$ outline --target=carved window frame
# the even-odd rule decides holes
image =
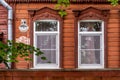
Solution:
[[[62,33],[63,29],[62,31],[63,27],[62,29],[63,25],[63,20],[58,13],[59,12],[55,10],[47,7],[43,7],[43,8],[36,10],[28,10],[28,12],[30,16],[30,44],[33,45],[34,39],[33,40],[34,36],[33,34],[34,32],[33,33],[34,28],[33,30],[34,23],[35,21],[40,20],[55,20],[59,21],[59,31],[60,29],[59,36],[59,52],[60,50],[59,54],[59,58],[60,56],[59,61],[59,68],[62,68],[63,66],[63,58],[62,60],[63,52],[63,43],[62,45],[63,41],[62,36],[63,31]],[[30,65],[31,69],[33,66],[33,62],[31,62]],[[33,55],[30,56],[33,58]]]
[[[76,27],[74,27],[75,33],[75,39],[74,37],[75,41],[75,53],[74,51],[75,57],[75,65],[76,63],[75,67],[80,69],[78,63],[78,25],[79,27],[78,23],[79,21],[84,20],[99,20],[104,21],[104,68],[108,66],[108,59],[107,54],[108,56],[107,49],[107,32],[106,27],[107,29],[107,24],[109,17],[109,10],[107,9],[102,10],[94,8],[95,7],[88,7],[88,8],[81,10],[73,10],[74,16],[75,16],[74,20],[75,22],[74,26]]]

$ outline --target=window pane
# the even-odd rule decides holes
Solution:
[[[57,25],[58,25],[57,21],[38,21],[40,22],[36,22],[36,27],[35,31],[57,31]]]
[[[98,50],[82,50],[80,51],[81,55],[81,64],[100,64],[100,51]]]
[[[37,64],[40,64],[43,63],[41,64],[46,63],[54,63],[55,65],[56,61],[56,51],[54,50],[41,50],[44,52],[44,56],[48,59],[46,60],[41,60],[41,58],[37,56]]]
[[[81,43],[80,41],[81,45],[81,49],[100,49],[100,36],[86,36],[88,35],[84,36],[86,35],[82,35],[80,39],[81,39]]]
[[[37,35],[37,47],[41,49],[56,49],[56,35]]]
[[[95,21],[97,22],[80,22],[80,27],[79,28],[80,30],[78,31],[101,31],[101,22]]]

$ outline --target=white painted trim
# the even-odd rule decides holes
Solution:
[[[99,69],[104,68],[104,21],[98,20],[82,20],[78,21],[78,68],[81,69]],[[100,62],[102,63],[98,64],[80,64],[81,62],[81,58],[80,60],[81,54],[80,53],[80,49],[81,43],[80,45],[81,40],[80,42],[81,38],[80,40],[81,36],[79,35],[91,35],[89,36],[93,35],[93,36],[97,35],[101,37],[99,38],[103,40],[100,40],[100,46],[101,44],[99,51],[100,49],[100,56],[101,54],[100,58]],[[80,32],[79,25],[80,27],[80,22],[95,22],[96,21],[103,23],[101,25],[102,28],[101,31],[96,32],[92,31],[87,32],[87,31]],[[85,49],[88,50],[90,49]],[[97,50],[96,48],[95,50]],[[82,48],[82,50],[83,50],[83,49]]]
[[[60,44],[59,46],[60,42],[59,44],[60,40],[59,37],[60,39],[60,26],[59,21],[55,20],[37,20],[38,22],[41,21],[57,21],[58,25],[57,28],[58,26],[57,30],[59,31],[35,31],[35,24],[36,20],[34,23],[34,34],[33,32],[34,36],[34,45],[36,48],[36,44],[37,40],[36,42],[37,38],[36,40],[37,37],[35,36],[40,35],[56,35],[56,50],[55,48],[56,52],[56,64],[49,63],[43,64],[38,64],[34,63],[36,62],[36,57],[34,54],[34,62],[33,60],[34,64],[33,63],[34,67],[33,69],[58,69],[60,65],[59,63],[60,63],[59,59],[60,55],[59,51],[60,53]]]

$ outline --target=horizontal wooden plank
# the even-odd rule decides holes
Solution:
[[[108,60],[113,61],[111,60],[115,61],[119,61],[120,60],[118,55],[114,56],[108,56]]]
[[[64,37],[63,40],[65,42],[74,42],[74,38],[69,37],[71,38]]]
[[[120,40],[119,36],[118,38],[108,38],[108,42],[110,43],[111,42],[115,42],[119,44]]]
[[[119,24],[115,23],[109,23],[108,25],[108,29],[111,28],[118,28],[119,26]]]
[[[66,61],[65,59],[64,64],[65,65],[70,66],[68,65],[75,66],[73,64],[76,62],[70,60],[70,59]]]
[[[111,46],[119,46],[120,45],[119,42],[118,42],[112,41],[114,42],[108,42],[108,47]]]
[[[29,18],[29,15],[27,14],[22,14],[18,13],[20,14],[16,14],[16,18],[22,18],[20,19]]]
[[[120,77],[103,77],[102,80],[116,80],[120,79]]]
[[[117,60],[109,60],[108,63],[110,65],[119,65],[119,61]]]
[[[70,12],[66,11],[68,12],[67,16],[63,17],[66,19],[70,19],[74,20],[75,16],[74,18],[73,12]],[[71,11],[72,11],[72,10],[71,9]]]
[[[119,68],[119,65],[108,65],[108,68],[116,69]]]
[[[18,69],[22,68],[20,69],[24,68],[28,68],[28,63],[25,61],[19,61],[19,63],[16,63],[16,68],[20,68]]]
[[[27,9],[25,10],[32,9],[39,9],[45,7],[46,4],[46,7],[49,7],[54,9],[55,8],[55,4],[51,4],[43,3],[42,4],[38,3],[33,3],[29,4],[28,2],[28,4],[24,3],[22,4],[18,4],[16,5],[16,9],[20,10],[21,9]]]
[[[73,66],[69,65],[69,66],[64,65],[64,68],[69,69],[75,68],[75,66]]]
[[[12,79],[17,80],[33,80],[32,77],[15,77]]]
[[[119,56],[119,54],[120,56],[119,51],[108,51],[108,56]]]
[[[118,18],[114,18],[112,19],[110,18],[108,22],[109,23],[114,24],[115,23],[119,23],[119,18],[118,20],[119,16]]]
[[[8,26],[7,28],[7,24],[5,25],[0,25],[0,30],[7,30]]]
[[[74,29],[66,29],[66,28],[62,31],[65,33],[74,33]]]
[[[73,55],[71,56],[75,55],[74,51],[69,51],[67,52],[68,51],[64,52],[64,56],[70,56]]]
[[[68,38],[69,37],[74,37],[74,33],[64,33],[63,36]]]
[[[109,27],[111,28],[107,28],[107,32],[110,33],[117,33],[118,32],[119,33],[120,32],[119,27]]]
[[[5,18],[1,19],[0,18],[0,22],[6,22],[8,20]]]
[[[113,13],[118,13],[120,11],[116,9],[117,10],[110,10],[111,15]]]
[[[108,51],[118,51],[119,53],[119,47],[108,47]]]
[[[117,61],[109,60],[108,63],[109,66],[115,66],[113,65],[118,66],[119,66],[119,61]]]
[[[73,28],[74,30],[74,24],[70,23],[71,24],[64,24],[64,26],[62,27],[67,28]]]
[[[3,32],[3,34],[7,35],[8,31],[9,30],[6,30],[0,29],[0,32]]]
[[[74,19],[66,19],[65,21],[64,19],[64,24],[66,24],[73,23],[74,25]]]
[[[67,42],[62,45],[65,47],[73,47],[74,45],[74,43],[68,42]]]
[[[73,61],[71,62],[75,61],[74,56],[65,56],[64,58],[65,62],[69,61]],[[66,64],[70,64],[72,63],[68,63]]]
[[[115,38],[119,38],[120,37],[119,33],[109,33],[107,34],[109,38],[111,37]]]
[[[17,9],[15,14],[22,14],[20,15],[24,14],[28,14],[28,10],[24,9]]]
[[[63,50],[65,52],[72,52],[70,51],[74,52],[74,47],[64,47]]]

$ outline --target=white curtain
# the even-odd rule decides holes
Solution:
[[[81,49],[81,63],[84,64],[97,64],[98,63],[99,65],[100,61],[100,50],[97,49],[100,49],[100,42],[99,38],[100,40],[99,36],[82,36],[81,39],[81,46],[82,44]]]
[[[48,34],[49,35],[38,35],[37,38],[37,47],[41,49],[44,53],[44,56],[48,59],[46,60],[41,60],[41,58],[39,57],[37,57],[37,61],[38,65],[40,63],[56,63],[56,35],[52,35]]]

